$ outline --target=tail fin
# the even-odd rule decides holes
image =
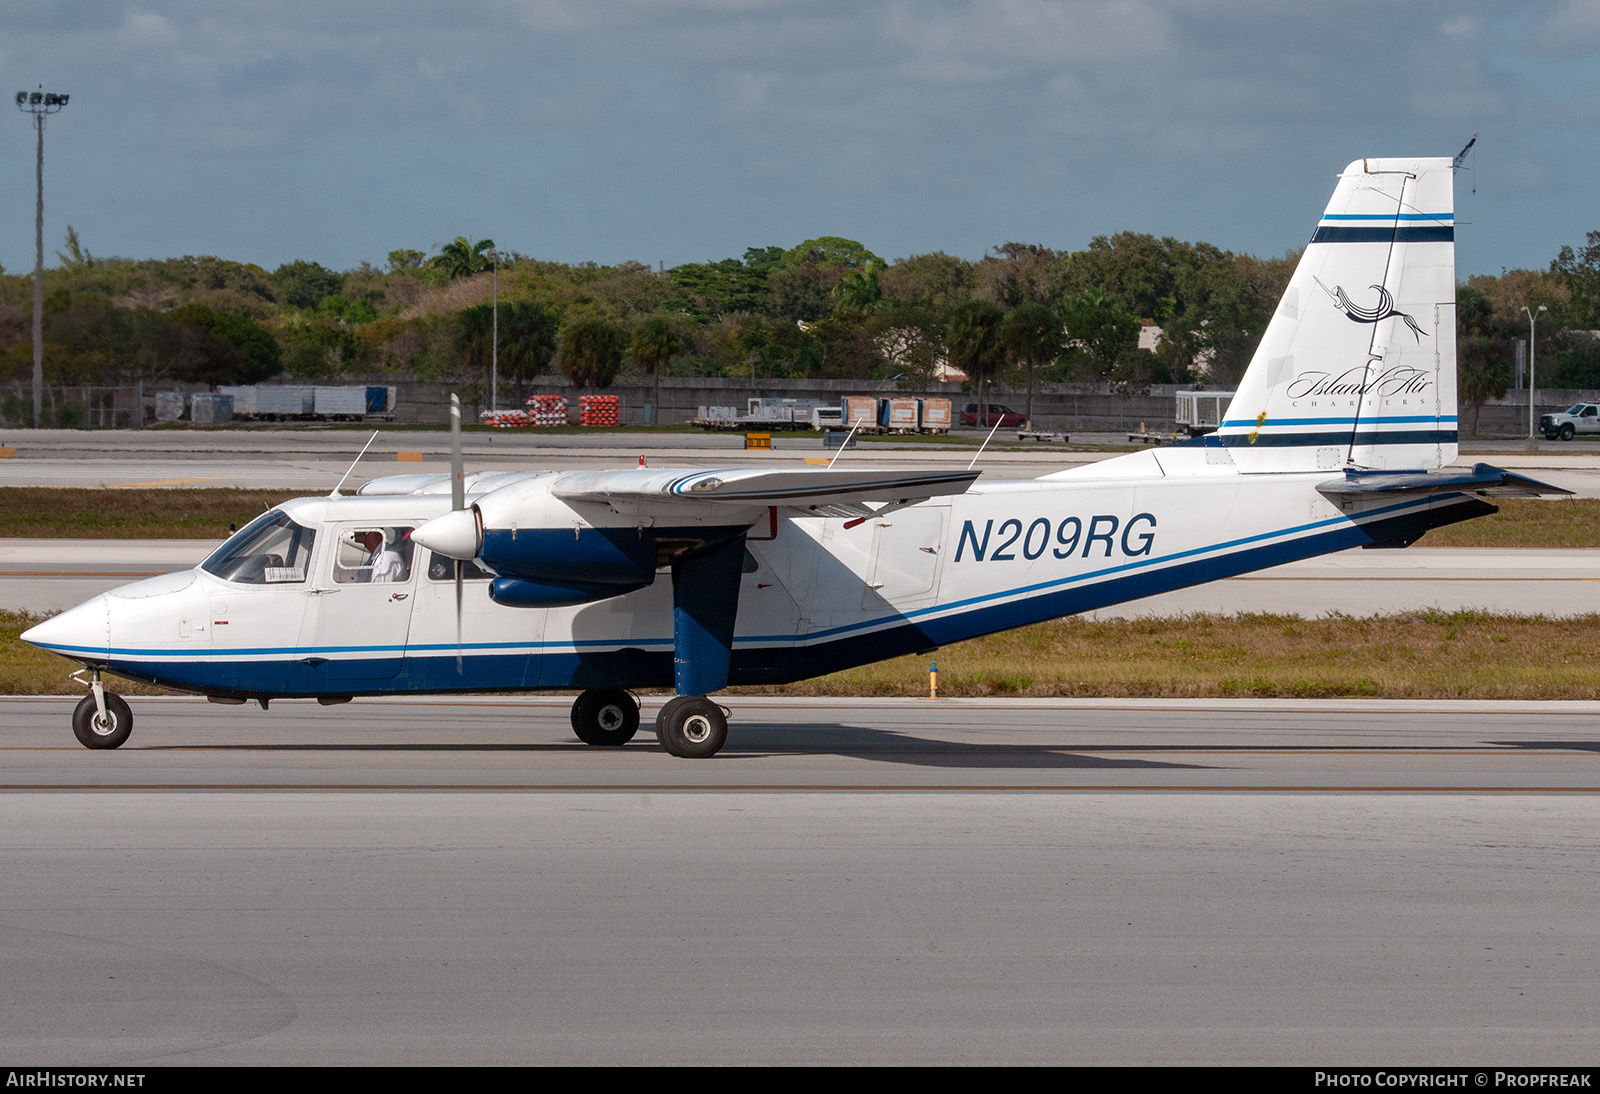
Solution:
[[[1343,468],[1422,469],[1447,465],[1457,456],[1453,172],[1450,158],[1356,160],[1346,168],[1212,443],[1223,444],[1243,472],[1277,472]]]

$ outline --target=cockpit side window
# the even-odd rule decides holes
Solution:
[[[454,582],[454,560],[442,555],[430,552],[428,571],[428,579],[437,582]],[[492,580],[496,575],[483,569],[471,561],[463,561],[462,565],[464,581],[483,580]]]
[[[376,584],[397,584],[409,581],[414,547],[410,535],[413,529],[409,526],[381,527],[370,526],[345,529],[339,533],[333,564],[332,579],[337,584],[371,583]]]
[[[298,524],[280,510],[272,510],[246,525],[215,551],[200,565],[203,570],[225,580],[245,584],[274,584],[303,583],[307,577],[316,531]]]

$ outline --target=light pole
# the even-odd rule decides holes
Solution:
[[[34,289],[32,334],[33,342],[33,428],[40,428],[42,416],[43,359],[42,322],[44,296],[43,273],[43,157],[45,117],[61,110],[69,102],[67,93],[43,93],[42,86],[37,91],[17,91],[15,100],[18,109],[33,114],[37,135],[36,176],[37,191],[36,206],[36,259]]]
[[[1537,314],[1526,306],[1521,309],[1529,316],[1530,324],[1529,357],[1529,392],[1528,396],[1529,416],[1529,430],[1528,445],[1530,449],[1537,447],[1537,441],[1535,411],[1535,394],[1536,328]],[[1547,306],[1540,305],[1536,311],[1542,313],[1548,310]]]
[[[490,393],[491,405],[491,413],[497,412],[497,401],[498,327],[498,271],[499,251],[491,248],[487,253],[493,262],[493,309],[492,332],[491,375]]]

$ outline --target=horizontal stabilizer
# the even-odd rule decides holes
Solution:
[[[677,500],[762,506],[776,505],[809,509],[845,503],[879,502],[903,504],[965,492],[982,472],[860,469],[794,468],[786,469],[733,469],[684,472],[655,470],[579,471],[561,473],[551,488],[552,495],[564,501],[645,504]]]
[[[1571,491],[1479,462],[1469,471],[1449,470],[1433,472],[1392,472],[1347,470],[1344,480],[1325,483],[1316,488],[1328,497],[1372,495],[1415,494],[1442,492],[1469,493],[1486,496],[1523,497],[1558,495],[1571,495]]]

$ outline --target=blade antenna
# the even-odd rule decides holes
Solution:
[[[378,435],[378,431],[374,431],[373,435],[363,447],[358,455],[330,493],[329,498],[336,498],[340,496],[339,491],[354,469]]]
[[[827,468],[831,469],[834,464],[843,453],[857,430],[866,419],[865,413],[857,417],[845,439],[840,445],[835,455],[829,463]]]
[[[977,453],[973,458],[967,470],[972,470],[985,450],[988,444],[998,430],[1006,415],[1003,414],[998,417],[996,422]]]
[[[451,495],[453,512],[464,509],[464,478],[461,433],[461,410],[458,396],[453,392],[450,397],[451,469]],[[454,563],[456,641],[456,664],[458,675],[463,674],[463,636],[462,631],[464,562],[458,559]]]

